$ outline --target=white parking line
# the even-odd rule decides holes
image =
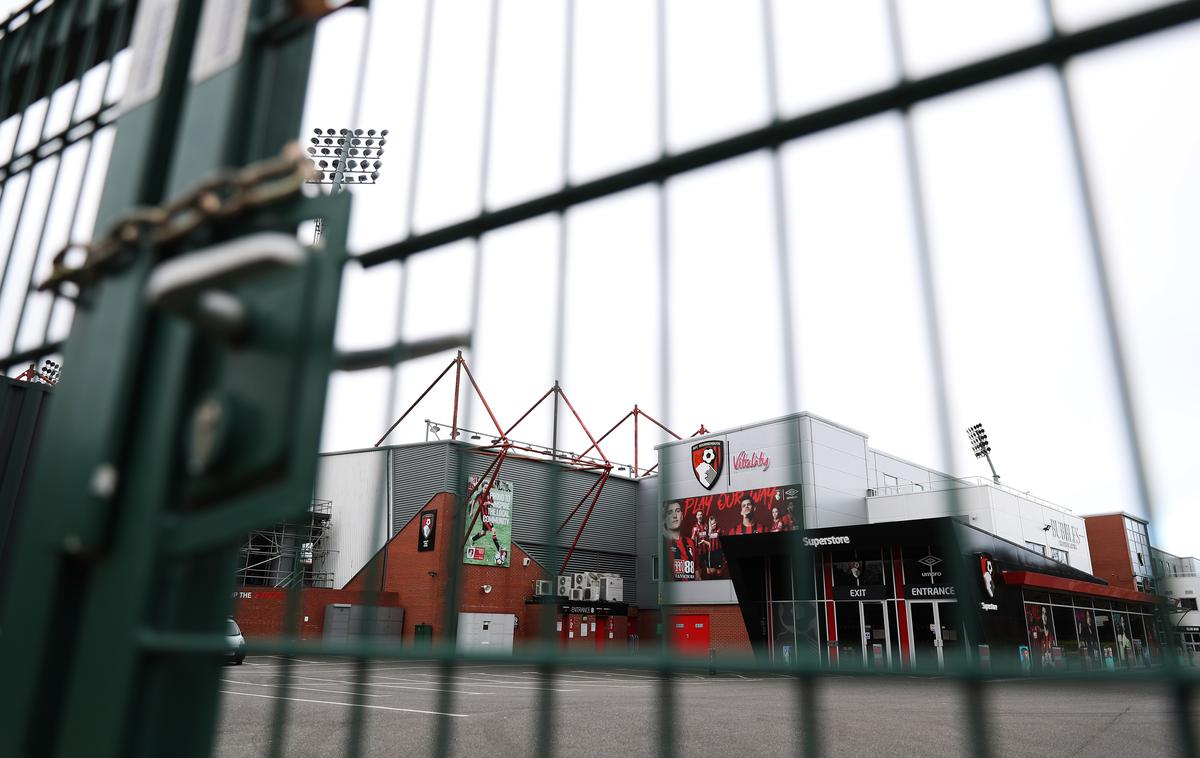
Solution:
[[[288,685],[287,690],[301,690],[323,692],[333,694],[338,694],[350,696],[375,697],[386,697],[386,695],[367,693],[360,693],[300,686],[294,685]],[[225,679],[221,679],[222,682],[248,686],[271,687],[279,688],[281,685],[277,683],[262,683]]]
[[[453,677],[452,680],[459,680],[455,683],[478,687],[535,690],[547,690],[557,692],[575,692],[580,691],[572,689],[552,688],[544,686],[532,686],[491,682],[474,680],[469,677]],[[392,681],[422,682],[418,680],[375,674],[374,678]]]
[[[412,690],[440,692],[448,692],[454,694],[477,695],[489,695],[494,693],[450,689],[431,687],[423,687],[393,684],[388,684],[368,682],[362,682],[361,686],[378,687]],[[298,675],[295,678],[310,681],[351,685],[357,685],[361,683],[353,681],[334,680]]]
[[[222,694],[238,695],[252,697],[318,704],[326,704],[347,707],[353,707],[429,715],[467,718],[469,714],[448,713],[377,705],[305,699],[221,690]]]

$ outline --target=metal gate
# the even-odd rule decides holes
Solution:
[[[310,503],[325,393],[330,372],[387,367],[444,350],[471,347],[476,329],[337,354],[332,347],[351,196],[305,192],[312,170],[296,141],[316,28],[334,4],[304,0],[34,0],[0,26],[0,119],[16,125],[15,146],[0,167],[0,202],[19,209],[5,236],[0,298],[16,317],[0,321],[0,367],[10,370],[60,357],[64,370],[40,443],[45,451],[36,470],[2,609],[0,743],[10,755],[208,755],[216,721],[223,621],[230,609],[238,543],[251,531],[301,516]],[[1106,264],[1064,66],[1076,56],[1200,20],[1200,0],[1185,0],[1074,31],[1059,30],[1047,5],[1050,32],[1044,39],[935,74],[914,78],[796,116],[780,115],[773,41],[764,41],[772,112],[766,124],[680,152],[670,152],[660,123],[658,158],[581,183],[568,182],[565,161],[560,189],[371,249],[352,264],[369,269],[492,232],[643,186],[656,191],[659,266],[665,266],[669,211],[664,185],[675,177],[758,151],[770,157],[785,355],[783,393],[794,404],[797,393],[786,249],[788,233],[779,150],[788,143],[888,112],[901,117],[905,168],[914,198],[918,261],[941,445],[951,449],[946,382],[909,110],[922,103],[1039,67],[1051,67],[1070,129],[1071,155],[1122,413],[1121,426],[1144,514],[1152,507]],[[449,641],[417,651],[385,640],[298,641],[299,584],[289,594],[290,639],[249,645],[250,654],[348,656],[358,662],[357,682],[368,681],[371,660],[433,659],[448,680],[463,662],[523,662],[552,677],[565,666],[624,666],[657,674],[660,754],[676,754],[677,673],[695,670],[696,662],[664,648],[652,656],[565,655],[552,643],[510,655],[462,654]],[[794,679],[802,754],[823,755],[816,715],[825,670],[819,655],[798,649],[781,670]],[[990,755],[995,734],[986,713],[990,672],[967,656],[946,666],[968,705],[971,755]],[[1198,755],[1192,708],[1197,680],[1170,656],[1147,679],[1171,693],[1173,737],[1184,755]],[[540,695],[536,737],[538,755],[550,755],[555,693]],[[672,334],[665,322],[657,339],[664,401],[681,377],[668,376]],[[979,601],[968,567],[947,561],[961,602]],[[666,98],[663,58],[665,1],[657,6],[657,98]],[[799,582],[811,581],[812,555],[796,536],[789,545]],[[491,3],[486,114],[491,112],[498,2]],[[779,663],[717,661],[723,671],[779,674]],[[272,727],[271,754],[282,754],[287,710],[279,699]],[[362,752],[363,709],[353,709],[346,751]],[[430,754],[448,753],[453,719],[440,718]],[[449,596],[463,590],[462,562],[449,562]],[[423,62],[414,151],[419,152],[426,66]],[[432,4],[427,2],[421,55],[428,60]],[[444,627],[455,637],[458,610],[448,602]],[[895,8],[889,3],[889,21],[903,71]],[[567,4],[564,40],[572,39],[575,3]],[[559,330],[553,360],[561,367],[564,338]],[[294,685],[285,662],[279,692]],[[564,296],[559,282],[557,323],[563,323]],[[456,696],[444,690],[441,712]],[[57,127],[49,114],[69,114]]]

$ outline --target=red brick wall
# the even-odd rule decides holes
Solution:
[[[288,602],[289,590],[258,587],[240,587],[235,593],[234,617],[247,639],[283,636],[286,625],[284,621]],[[371,604],[394,607],[400,603],[396,593],[387,593],[377,596],[364,597],[361,593],[334,589],[306,588],[301,591],[301,604],[298,627],[300,639],[318,638],[322,637],[325,606],[336,603]]]
[[[414,518],[346,585],[346,589],[363,589],[372,575],[378,577],[382,568],[382,589],[397,596],[399,605],[405,609],[403,639],[411,641],[417,624],[431,624],[435,640],[443,637],[446,595],[452,568],[450,561],[461,561],[462,540],[456,499],[452,494],[443,493],[433,497],[422,511],[437,511],[435,550],[424,552],[417,551],[419,518]],[[553,578],[532,559],[524,566],[527,554],[514,542],[509,567],[460,565],[459,612],[491,612],[517,615],[518,625],[514,635],[514,643],[533,637],[537,633],[536,609],[526,606],[526,599],[533,596],[534,580]],[[492,586],[492,592],[484,594],[481,589],[484,584]]]
[[[675,615],[709,615],[710,646],[720,654],[729,655],[752,654],[753,650],[739,606],[735,605],[677,605],[671,607],[669,613]],[[659,639],[658,626],[662,617],[659,611],[641,610],[638,617],[638,637],[643,643]]]
[[[1120,514],[1084,517],[1092,563],[1092,574],[1107,581],[1111,586],[1137,590],[1130,561],[1128,544],[1123,518]]]

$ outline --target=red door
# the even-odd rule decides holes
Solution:
[[[684,615],[670,617],[670,638],[672,646],[676,652],[685,655],[708,655],[710,644],[710,624],[709,615]]]

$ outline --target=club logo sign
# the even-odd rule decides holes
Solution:
[[[989,554],[984,553],[979,555],[980,569],[980,576],[983,589],[987,597],[991,598],[995,596],[995,588],[994,565]]]
[[[420,513],[420,524],[418,534],[418,551],[430,551],[434,549],[436,537],[436,519],[437,513],[433,511],[429,511]]]
[[[998,610],[998,604],[989,601],[995,598],[997,580],[998,576],[991,556],[986,553],[979,553],[979,561],[980,579],[983,592],[983,600],[980,604],[981,610],[990,611]]]
[[[724,444],[720,441],[706,441],[692,446],[692,462],[694,474],[701,485],[706,489],[711,490],[718,480],[722,472],[724,461]]]

